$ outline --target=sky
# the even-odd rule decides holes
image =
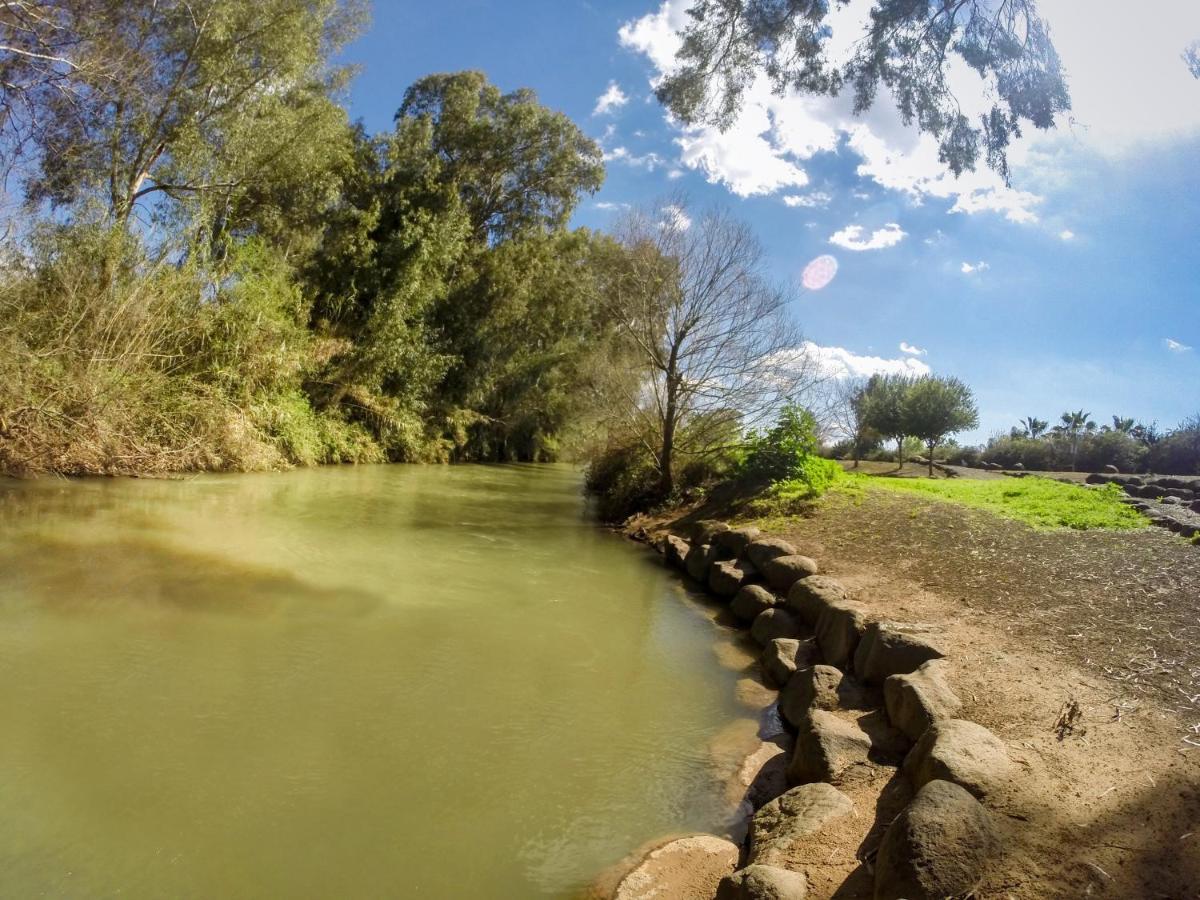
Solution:
[[[1169,428],[1200,411],[1200,86],[1180,56],[1200,32],[1198,0],[1040,0],[1066,70],[1074,108],[1049,133],[1029,129],[1010,152],[1011,187],[985,169],[956,179],[943,169],[931,140],[904,126],[885,94],[863,118],[851,115],[848,98],[777,97],[757,82],[731,129],[686,128],[673,121],[653,97],[653,86],[670,68],[689,0],[373,0],[373,26],[343,55],[362,68],[349,96],[351,114],[374,132],[389,129],[406,87],[425,74],[480,68],[503,90],[531,87],[543,103],[568,115],[604,148],[608,174],[602,191],[582,201],[572,224],[605,230],[627,206],[660,207],[682,193],[694,208],[726,207],[752,226],[766,249],[771,278],[796,290],[792,308],[810,351],[831,375],[903,372],[957,376],[973,387],[980,407],[981,426],[959,440],[980,442],[1031,415],[1054,421],[1067,409],[1085,409],[1102,423],[1119,414]],[[853,0],[832,19],[834,48],[850,46],[871,0]],[[800,277],[808,263],[827,254],[837,260],[837,276],[819,291],[805,288]],[[955,69],[951,79],[967,110],[984,99],[983,85],[972,72]]]

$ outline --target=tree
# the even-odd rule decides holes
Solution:
[[[939,141],[941,158],[956,175],[975,168],[981,153],[989,166],[1008,179],[1007,147],[1026,121],[1043,130],[1053,126],[1055,115],[1071,108],[1061,63],[1033,0],[932,0],[874,0],[867,29],[847,61],[830,58],[830,3],[825,0],[697,0],[688,11],[691,21],[684,31],[676,68],[657,88],[658,98],[684,123],[706,122],[725,128],[733,122],[745,92],[762,73],[777,93],[837,94],[847,85],[853,89],[856,114],[871,108],[882,85],[889,90],[906,125],[912,122]],[[948,81],[947,64],[954,55],[994,86],[996,101],[977,123],[967,118]]]
[[[1060,417],[1060,425],[1056,426],[1055,430],[1066,442],[1071,454],[1071,471],[1075,470],[1080,445],[1084,434],[1095,431],[1097,425],[1091,418],[1091,414],[1082,410],[1064,412]]]
[[[566,116],[540,104],[534,92],[525,88],[505,95],[488,82],[483,72],[470,71],[424,77],[408,89],[395,119],[398,133],[428,125],[428,150],[440,163],[440,180],[454,186],[469,219],[475,240],[492,242],[516,236],[523,231],[562,228],[567,223],[582,193],[595,193],[603,184],[604,172],[601,149]]]
[[[127,223],[138,205],[223,198],[217,209],[235,201],[240,191],[262,187],[310,152],[319,156],[336,147],[339,127],[345,134],[345,114],[330,97],[348,78],[348,70],[328,66],[328,58],[356,34],[362,13],[356,0],[164,0],[154,3],[130,3],[123,0],[54,0],[38,5],[37,35],[51,34],[61,45],[61,52],[32,52],[44,38],[26,36],[23,45],[2,49],[0,71],[20,79],[25,116],[11,122],[37,121],[31,140],[37,160],[25,189],[29,202],[62,206],[97,199],[119,225]]]
[[[834,386],[834,401],[830,410],[834,428],[848,441],[854,462],[854,468],[858,468],[863,454],[878,445],[881,436],[868,423],[868,379],[859,377],[839,379]]]
[[[622,244],[605,284],[608,312],[618,332],[619,350],[633,365],[633,376],[624,381],[625,395],[619,399],[621,414],[654,461],[660,496],[670,495],[675,485],[677,456],[700,458],[729,447],[731,433],[763,423],[787,400],[794,399],[816,379],[813,368],[800,350],[800,335],[787,316],[788,293],[764,280],[764,250],[746,225],[715,209],[692,221],[684,203],[677,202],[656,210],[631,212],[617,232]]]
[[[960,379],[926,376],[915,381],[908,389],[904,398],[902,410],[907,432],[923,441],[928,449],[929,476],[933,477],[933,457],[935,449],[948,435],[978,426],[978,410],[971,391]]]
[[[1127,435],[1131,435],[1136,424],[1135,418],[1128,418],[1112,415],[1112,421],[1111,430],[1117,432]]]
[[[905,399],[915,380],[909,376],[899,375],[873,375],[869,381],[865,391],[866,424],[885,439],[894,440],[897,446],[897,465],[903,466],[903,443],[909,433],[904,411]]]
[[[1029,416],[1021,420],[1021,433],[1028,438],[1036,440],[1045,433],[1050,423],[1046,420],[1041,420],[1033,416]]]

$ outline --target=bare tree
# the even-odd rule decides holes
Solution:
[[[786,399],[795,399],[816,381],[816,370],[799,351],[801,336],[787,314],[788,292],[765,280],[763,249],[748,226],[715,209],[693,219],[685,202],[680,201],[629,214],[617,231],[622,248],[607,293],[609,313],[623,341],[622,358],[633,360],[634,376],[623,379],[627,389],[621,401],[625,416],[652,457],[659,474],[659,490],[665,495],[674,489],[678,457],[701,458],[736,444],[745,429],[762,425]]]
[[[850,442],[854,466],[858,469],[863,453],[878,445],[881,436],[868,424],[867,409],[867,393],[870,381],[865,376],[839,378],[831,382],[830,400],[826,416],[831,433]]]

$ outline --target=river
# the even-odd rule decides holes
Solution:
[[[599,871],[647,840],[673,831],[718,829],[729,811],[713,773],[709,741],[742,715],[734,701],[734,673],[718,666],[713,650],[719,628],[653,554],[595,526],[587,514],[577,474],[565,466],[372,466],[174,480],[37,481],[0,483],[0,897],[324,897],[567,898]]]

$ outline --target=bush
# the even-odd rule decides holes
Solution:
[[[1200,474],[1200,415],[1196,415],[1185,421],[1175,430],[1149,448],[1145,457],[1145,463],[1150,471],[1161,474],[1189,475]]]
[[[1083,471],[1100,471],[1107,465],[1114,465],[1123,472],[1136,472],[1142,470],[1147,449],[1131,436],[1121,431],[1116,430],[1087,436],[1081,443],[1077,464],[1078,468]]]
[[[764,434],[753,432],[748,436],[745,460],[742,467],[742,475],[750,480],[772,483],[799,477],[809,459],[815,458],[819,448],[815,417],[808,411],[792,404],[788,404],[782,409],[777,424]]]
[[[1061,468],[1055,446],[1048,441],[1011,436],[993,437],[979,456],[982,461],[996,463],[1006,468],[1012,468],[1019,463],[1027,470],[1038,471],[1052,471]]]
[[[647,510],[663,500],[658,489],[659,474],[642,447],[634,445],[614,445],[606,449],[591,460],[586,473],[585,484],[586,490],[597,498],[597,514],[603,521],[612,522],[622,521],[634,513]]]

